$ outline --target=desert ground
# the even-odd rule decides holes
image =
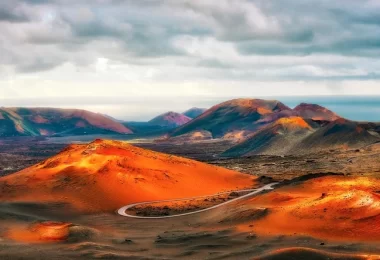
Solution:
[[[225,174],[233,176],[235,171],[243,172],[248,178],[237,177],[238,184],[227,185],[225,194],[215,195],[227,184],[223,183],[213,189],[206,180],[202,195],[195,189],[190,193],[175,197],[178,192],[164,196],[142,197],[140,201],[169,199],[167,203],[140,205],[127,211],[147,218],[130,218],[116,214],[119,208],[135,201],[141,194],[132,199],[128,198],[131,190],[124,191],[119,189],[109,174],[103,182],[113,183],[98,190],[85,185],[92,181],[102,182],[93,178],[67,180],[68,187],[49,186],[58,179],[51,181],[49,176],[61,177],[62,171],[54,172],[63,161],[71,165],[70,157],[85,152],[91,153],[91,146],[82,151],[81,145],[71,145],[55,157],[50,156],[60,151],[66,144],[49,143],[44,140],[23,140],[22,159],[2,161],[2,168],[30,168],[15,175],[21,176],[34,171],[39,175],[43,170],[45,181],[35,183],[31,178],[10,178],[13,174],[7,176],[0,186],[2,201],[0,207],[0,255],[2,259],[229,259],[380,259],[379,226],[380,181],[377,177],[379,166],[380,147],[376,144],[360,149],[334,150],[301,156],[256,156],[245,158],[218,158],[214,155],[232,144],[225,141],[182,144],[181,145],[146,142],[136,145],[145,149],[126,147],[143,157],[145,152],[153,160],[160,158],[153,150],[173,155],[163,155],[165,159],[175,155],[194,159],[227,169]],[[237,194],[233,190],[256,189],[275,182],[280,182],[273,188],[248,197],[250,191]],[[98,152],[108,156],[108,162],[119,152],[106,147]],[[17,155],[19,150],[17,143],[8,142],[5,149]],[[234,201],[213,209],[197,212],[230,200]],[[85,175],[106,171],[102,168],[96,169],[91,168]],[[86,204],[78,202],[76,195],[87,196]],[[35,153],[36,148],[44,147],[45,154]],[[38,194],[33,192],[35,185],[43,192]],[[191,197],[187,200],[171,201],[182,197]],[[192,212],[196,213],[177,217],[175,215]],[[74,148],[71,156],[64,153]],[[170,218],[149,218],[174,215]],[[63,160],[57,165],[56,158]],[[99,158],[94,155],[87,160]],[[135,169],[139,172],[137,159]],[[49,158],[42,163],[34,163]],[[199,196],[203,199],[190,199]]]

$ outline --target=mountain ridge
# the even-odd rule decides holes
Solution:
[[[7,108],[3,107],[0,110],[0,136],[48,136],[60,134],[70,134],[70,132],[74,132],[75,134],[100,133],[132,134],[130,129],[120,123],[109,118],[101,114],[79,109],[67,109],[43,107],[32,108],[14,107]]]

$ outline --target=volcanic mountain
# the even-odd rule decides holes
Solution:
[[[341,118],[341,117],[337,115],[337,114],[326,108],[316,104],[313,104],[301,103],[293,109],[299,116],[306,119],[310,119],[322,121],[334,121]]]
[[[182,113],[184,115],[188,117],[193,119],[199,116],[204,113],[207,109],[203,108],[200,108],[194,107]]]
[[[185,115],[170,111],[170,112],[165,113],[158,116],[149,121],[148,123],[152,125],[156,125],[166,127],[174,128],[183,125],[192,120],[190,117],[185,116]]]
[[[380,141],[380,137],[376,134],[372,134],[361,126],[356,122],[340,119],[320,125],[311,120],[306,120],[300,117],[290,117],[288,118],[282,118],[256,132],[246,139],[221,154],[221,156],[232,157],[248,156],[257,154],[274,155],[303,154],[316,152],[324,150],[347,148],[360,148],[374,143]]]
[[[281,118],[258,131],[242,142],[223,153],[222,156],[232,157],[247,156],[256,154],[279,155],[286,154],[292,151],[295,145],[307,136],[313,133],[312,127],[301,117],[289,117],[287,118]]]
[[[213,194],[218,192],[252,187],[255,183],[255,177],[191,160],[150,151],[135,147],[124,142],[97,140],[89,144],[77,145],[71,145],[57,155],[45,161],[14,174],[0,178],[0,199],[8,201],[46,202],[66,202],[86,212],[109,211],[130,203],[144,201],[169,199]]]
[[[132,131],[127,127],[103,115],[83,110],[71,109],[43,108],[0,108],[0,136],[49,136],[58,134],[63,135],[99,134],[109,133],[126,134],[132,133]]]
[[[217,105],[209,109],[199,116],[190,122],[175,130],[170,136],[177,136],[198,130],[205,130],[211,132],[214,138],[222,137],[228,133],[238,130],[255,131],[264,125],[272,122],[279,118],[292,114],[292,110],[281,102],[274,100],[248,99],[235,99]]]
[[[296,151],[303,152],[316,152],[320,150],[328,149],[345,148],[360,148],[380,141],[379,135],[372,134],[367,130],[361,126],[358,122],[350,121],[342,118],[335,121],[327,123],[321,127],[312,134],[304,138],[295,148]]]

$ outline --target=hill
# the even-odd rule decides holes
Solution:
[[[175,130],[170,136],[177,136],[198,130],[205,130],[211,132],[214,138],[222,137],[226,134],[238,130],[247,130],[252,131],[256,130],[264,125],[274,121],[279,118],[288,115],[292,113],[291,109],[279,101],[273,100],[251,99],[235,99],[217,105],[207,110],[201,115],[190,122]]]
[[[329,240],[364,241],[378,241],[380,235],[377,228],[380,218],[380,198],[378,194],[380,184],[378,178],[337,176],[328,176],[296,183],[280,188],[273,192],[261,195],[245,201],[246,209],[259,207],[266,208],[268,214],[255,223],[254,233],[258,234],[287,235],[300,234],[311,237]]]
[[[315,152],[320,150],[342,148],[360,148],[374,143],[380,141],[380,137],[371,133],[360,125],[360,123],[343,119],[338,119],[338,120],[325,124],[312,134],[308,136],[297,145],[296,149],[301,152],[302,151]]]
[[[174,112],[168,112],[163,114],[162,114],[154,118],[148,122],[149,124],[154,125],[174,128],[183,125],[192,120],[190,117],[185,116],[185,115]]]
[[[213,194],[218,192],[253,187],[256,177],[182,158],[150,151],[135,147],[124,142],[97,140],[89,144],[70,146],[57,155],[45,161],[14,174],[0,178],[0,199],[8,201],[41,202],[66,202],[86,212],[110,211],[127,204],[135,202],[179,198]]]
[[[198,108],[194,107],[182,113],[184,115],[188,117],[193,119],[199,116],[204,113],[207,109],[203,108]]]
[[[246,139],[221,154],[221,156],[228,157],[235,157],[255,155],[259,154],[272,155],[280,155],[299,154],[312,153],[324,150],[339,149],[354,149],[363,147],[380,141],[380,137],[371,133],[362,127],[356,122],[341,119],[331,122],[326,122],[321,125],[317,124],[313,121],[306,120],[300,117],[291,117],[289,118],[282,118],[258,131]]]
[[[126,134],[131,134],[132,132],[129,128],[101,114],[90,112],[85,110],[71,109],[43,108],[0,108],[0,136],[39,136],[66,135],[99,134],[111,133]]]
[[[310,119],[322,121],[334,121],[341,118],[341,117],[337,115],[337,114],[326,108],[316,104],[313,104],[301,103],[293,109],[296,113],[299,116],[306,119]]]
[[[291,117],[287,118],[282,118],[258,131],[245,140],[223,153],[222,156],[231,157],[248,156],[257,154],[276,155],[282,155],[291,152],[295,145],[307,136],[313,133],[312,127],[303,119],[299,117]]]

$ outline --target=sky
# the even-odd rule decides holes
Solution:
[[[0,106],[39,106],[80,108],[111,115],[120,119],[135,120],[145,120],[168,110],[181,111],[194,106],[210,107],[217,102],[237,97],[267,98],[282,98],[292,105],[296,101],[327,101],[330,106],[355,119],[374,117],[373,112],[380,111],[378,107],[370,109],[360,106],[366,113],[358,114],[358,109],[344,110],[339,104],[350,105],[341,98],[331,100],[328,96],[347,96],[363,100],[360,96],[380,97],[380,1],[374,0],[197,0],[0,0]]]

